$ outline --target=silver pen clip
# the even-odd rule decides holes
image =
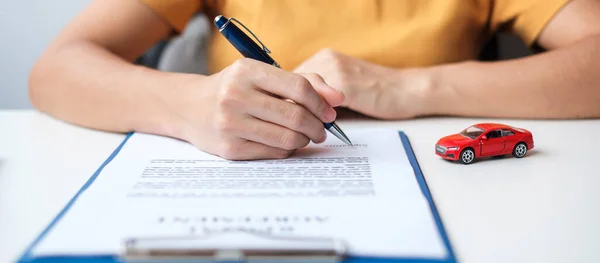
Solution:
[[[236,22],[249,32],[260,45],[261,45],[263,50],[268,54],[272,53],[271,52],[260,40],[255,34],[240,21],[232,17],[227,20],[227,22],[221,27],[220,31],[221,30],[226,27],[226,25],[232,21],[234,21]]]

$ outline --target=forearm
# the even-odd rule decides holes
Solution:
[[[172,110],[172,105],[176,104],[185,83],[191,79],[190,75],[161,72],[132,64],[100,47],[89,43],[79,42],[66,45],[48,52],[41,58],[32,71],[30,79],[30,96],[33,104],[40,110],[65,121],[86,127],[114,132],[125,132],[136,131],[178,137],[180,119]]]
[[[595,36],[565,48],[538,55],[509,61],[491,62],[468,62],[431,68],[433,87],[427,90],[426,99],[432,114],[447,115],[522,118],[585,118],[600,117],[600,54],[600,36]]]

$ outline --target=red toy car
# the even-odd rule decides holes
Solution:
[[[469,127],[457,134],[450,135],[442,138],[438,141],[435,147],[435,151],[437,155],[449,160],[459,161],[464,164],[471,164],[476,158],[496,156],[511,154],[518,158],[524,157],[528,151],[534,147],[533,137],[530,131],[502,124],[492,123],[480,123]]]

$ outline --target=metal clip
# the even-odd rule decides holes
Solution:
[[[220,28],[225,28],[225,26],[233,20],[234,21],[241,25],[244,28],[251,34],[262,47],[264,51],[268,54],[272,53],[271,52],[258,38],[254,33],[241,22],[238,20],[232,17],[228,19],[228,21]]]
[[[124,263],[176,262],[208,262],[212,263],[219,262],[297,262],[301,261],[325,263],[340,263],[347,256],[348,245],[341,240],[321,237],[306,237],[280,236],[240,230],[231,232],[213,233],[197,236],[129,238],[125,240],[125,246],[120,257]]]

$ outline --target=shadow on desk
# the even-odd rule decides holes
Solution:
[[[376,120],[376,119],[359,113],[346,108],[340,108],[342,107],[338,108],[335,108],[335,109],[337,113],[337,119],[346,120]]]
[[[335,109],[337,113],[337,120],[369,120],[392,121],[413,121],[426,119],[445,118],[443,117],[450,118],[459,118],[462,116],[441,115],[421,116],[413,118],[401,119],[382,119],[369,116],[360,113],[347,108],[337,107]],[[495,118],[477,117],[477,119],[497,119]],[[471,118],[470,116],[465,118]]]
[[[496,161],[497,162],[511,160],[515,159],[515,162],[517,158],[509,154],[510,155],[505,155],[489,157],[478,157],[473,163],[468,165],[475,165],[480,162],[492,162]],[[527,153],[525,157],[521,158],[523,159],[532,158],[537,158],[541,156],[545,155],[545,152],[534,148]],[[441,159],[449,163],[455,163],[458,165],[464,165],[456,161],[449,160],[445,159]]]

